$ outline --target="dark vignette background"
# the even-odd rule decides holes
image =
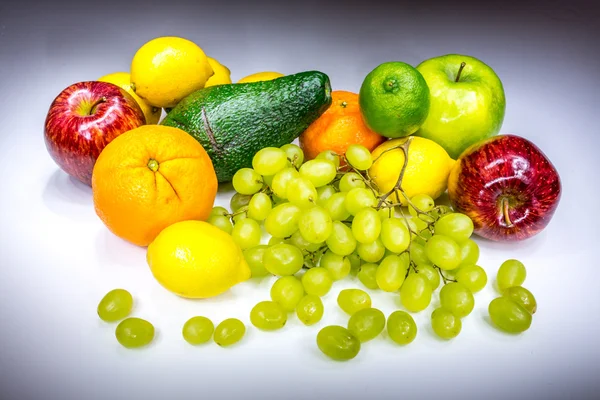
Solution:
[[[130,58],[139,46],[154,36],[175,35],[190,38],[231,69],[233,80],[260,70],[276,70],[287,74],[316,68],[329,74],[334,88],[357,91],[364,76],[381,61],[400,60],[415,65],[428,58],[447,53],[466,53],[491,64],[505,84],[508,103],[503,133],[522,133],[542,147],[569,180],[564,182],[565,196],[557,221],[565,221],[560,230],[564,233],[565,247],[582,256],[599,236],[570,217],[569,206],[590,205],[596,199],[598,179],[590,173],[600,168],[597,155],[600,87],[599,16],[597,1],[387,1],[330,1],[272,2],[150,0],[60,1],[0,1],[0,173],[20,187],[14,178],[18,166],[6,160],[33,142],[40,154],[42,124],[49,104],[60,90],[77,81],[90,80],[116,70],[128,70]],[[328,374],[335,368],[345,368],[336,364],[321,368],[320,374],[276,380],[260,373],[261,354],[256,354],[246,373],[229,376],[223,363],[218,370],[177,367],[177,360],[164,356],[165,370],[144,369],[144,361],[153,362],[147,354],[131,365],[115,367],[101,349],[90,351],[76,347],[83,344],[60,339],[79,327],[66,325],[59,304],[78,300],[44,286],[43,278],[33,283],[24,280],[33,266],[27,254],[14,252],[8,217],[12,205],[3,188],[2,231],[0,238],[0,331],[0,399],[79,399],[224,398],[235,397],[260,398],[428,398],[435,395],[450,398],[598,398],[600,369],[596,341],[599,330],[598,292],[591,291],[585,304],[570,303],[578,285],[568,286],[569,292],[556,294],[564,297],[565,307],[550,328],[561,340],[541,353],[523,355],[540,361],[531,370],[523,369],[521,359],[502,360],[504,370],[491,369],[496,376],[481,382],[472,380],[472,359],[456,354],[455,365],[431,365],[431,375],[405,382],[402,374],[420,361],[399,356],[396,364],[357,373],[348,368],[346,377],[331,379]],[[570,307],[589,307],[588,319],[576,321],[579,331],[572,337],[559,322],[567,319]],[[283,351],[269,360],[285,371],[287,354]],[[463,370],[460,381],[444,380],[449,368]],[[571,201],[568,193],[579,192],[580,199]],[[23,151],[20,162],[33,163]],[[584,255],[577,265],[592,264]],[[493,355],[483,365],[496,363]],[[520,370],[518,380],[509,370]]]

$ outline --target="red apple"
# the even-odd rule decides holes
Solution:
[[[454,209],[469,216],[473,221],[476,233],[485,238],[496,241],[512,241],[523,240],[535,235],[544,229],[551,219],[558,205],[561,195],[561,182],[557,170],[540,149],[527,139],[513,135],[501,135],[477,142],[464,151],[457,161],[450,174],[448,185],[448,193]]]
[[[111,83],[94,81],[74,83],[62,91],[54,100],[50,106],[45,123],[45,141],[47,149],[53,159],[66,173],[91,186],[91,178],[94,165],[100,153],[108,143],[121,134],[145,124],[145,117],[137,102],[126,91]]]

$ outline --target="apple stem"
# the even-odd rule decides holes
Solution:
[[[460,78],[461,73],[464,68],[466,65],[466,63],[465,62],[461,62],[460,66],[455,79],[455,82],[458,82]]]
[[[502,202],[503,213],[505,221],[508,227],[512,227],[513,225],[511,219],[510,221],[509,208],[509,202],[507,198],[502,198],[501,202]]]
[[[106,97],[102,97],[94,103],[92,105],[89,112],[89,115],[94,115],[96,110],[96,108],[98,105],[107,101]]]

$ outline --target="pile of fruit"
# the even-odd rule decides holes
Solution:
[[[363,287],[337,292],[338,306],[349,315],[347,326],[327,326],[318,331],[316,346],[334,360],[350,360],[358,354],[361,344],[377,337],[385,329],[394,342],[406,346],[417,337],[417,326],[411,314],[425,311],[437,294],[440,306],[431,312],[432,331],[442,339],[450,340],[460,333],[463,319],[474,310],[475,295],[488,284],[488,274],[478,263],[479,247],[472,234],[493,240],[513,241],[527,239],[546,228],[560,200],[561,186],[557,171],[540,149],[523,137],[499,134],[506,110],[503,86],[494,70],[476,58],[462,55],[437,56],[414,67],[398,61],[379,64],[364,78],[359,94],[332,89],[327,75],[316,70],[287,75],[274,72],[257,73],[232,83],[229,70],[187,39],[166,36],[146,42],[132,58],[131,73],[119,72],[91,81],[73,84],[58,95],[50,107],[44,128],[48,151],[63,171],[92,187],[95,212],[112,233],[147,250],[147,265],[159,284],[180,297],[201,299],[217,296],[248,280],[276,276],[268,300],[257,303],[248,318],[258,330],[271,331],[283,328],[292,312],[304,325],[316,325],[324,316],[323,296],[329,296],[338,280],[353,279]],[[514,334],[526,331],[538,306],[532,293],[522,286],[527,273],[522,262],[508,258],[495,273],[500,295],[488,305],[490,319],[497,328]],[[129,316],[134,305],[130,292],[115,288],[100,301],[97,315],[106,322],[117,322],[116,339],[125,347],[143,347],[152,341],[155,329],[150,322]],[[193,316],[182,328],[183,339],[194,345],[213,340],[221,346],[231,346],[245,337],[246,325],[238,319],[226,318],[216,326],[205,316]],[[372,305],[369,291],[380,290],[399,297],[403,309],[386,316]],[[219,184],[230,182],[234,190],[228,208],[214,204]],[[449,203],[440,198],[447,190]]]

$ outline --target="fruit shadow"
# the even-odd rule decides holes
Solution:
[[[102,265],[118,265],[123,267],[143,269],[147,269],[146,256],[146,248],[134,245],[118,237],[108,230],[106,227],[102,226],[99,230],[96,236],[95,246],[96,250],[97,258]]]
[[[93,216],[93,210],[90,214],[90,211],[93,207],[92,188],[63,172],[62,170],[56,169],[54,173],[50,176],[42,193],[42,198],[45,205],[50,211],[58,215],[71,219],[79,221]]]

